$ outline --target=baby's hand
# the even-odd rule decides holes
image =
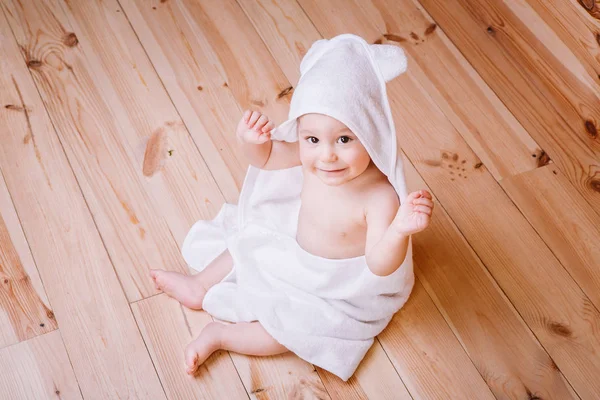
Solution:
[[[401,234],[407,236],[421,231],[428,227],[434,205],[431,194],[425,190],[421,190],[409,194],[399,209],[395,218],[392,223],[392,226]]]
[[[253,144],[261,144],[265,143],[271,139],[271,131],[274,126],[273,122],[270,122],[267,116],[257,111],[246,110],[236,129],[236,136],[243,142]]]

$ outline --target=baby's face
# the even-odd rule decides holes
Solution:
[[[321,179],[323,183],[332,186],[338,186],[355,178],[366,170],[370,162],[370,156],[357,137],[348,127],[336,119],[322,114],[305,114],[298,119],[298,134],[300,159],[305,171],[312,173]]]

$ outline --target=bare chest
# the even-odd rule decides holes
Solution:
[[[299,215],[296,240],[303,249],[314,255],[326,258],[338,259],[358,257],[364,255],[366,240],[366,222],[364,216],[363,205],[358,196],[332,197],[316,192],[302,194],[302,202]]]

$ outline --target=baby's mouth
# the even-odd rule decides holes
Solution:
[[[318,169],[326,173],[337,173],[341,172],[345,170],[345,168],[341,168],[343,169],[332,169],[328,170],[322,169]]]

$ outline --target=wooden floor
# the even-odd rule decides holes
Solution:
[[[600,399],[600,5],[594,0],[273,0],[0,0],[0,399],[247,399]],[[220,351],[209,359],[195,380],[184,375],[183,348],[212,318],[204,312],[192,312],[155,290],[147,272],[152,267],[187,272],[179,248],[194,221],[213,218],[224,202],[236,203],[246,167],[234,139],[234,130],[244,108],[260,109],[278,124],[285,121],[302,57],[315,39],[353,32],[369,41],[403,46],[408,56],[408,72],[388,84],[388,90],[411,189],[428,188],[438,203],[429,229],[414,236],[417,283],[409,301],[377,339],[353,378],[347,383],[291,354],[259,359]]]

